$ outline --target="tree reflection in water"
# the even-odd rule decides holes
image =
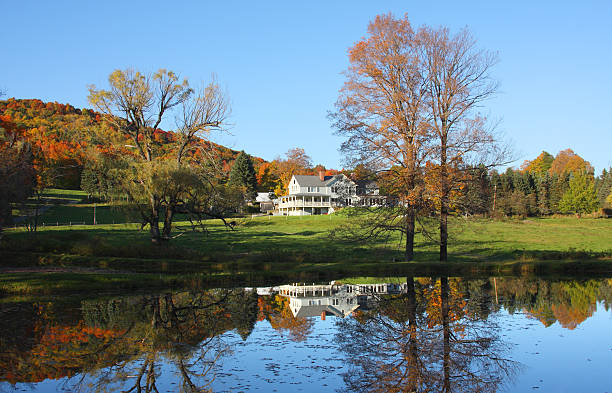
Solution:
[[[336,340],[348,359],[351,368],[344,375],[347,391],[389,392],[493,392],[498,390],[514,376],[520,365],[507,358],[510,346],[501,340],[499,329],[493,317],[483,318],[477,313],[468,312],[467,304],[456,280],[440,279],[420,279],[416,281],[408,276],[405,293],[379,297],[372,308],[357,312],[355,318],[341,319]]]
[[[174,365],[177,390],[183,392],[208,392],[215,375],[215,365],[220,358],[229,352],[231,348],[219,335],[234,328],[245,338],[253,328],[257,317],[257,294],[241,290],[214,290],[197,293],[184,293],[137,297],[102,301],[84,301],[81,306],[83,319],[75,324],[62,324],[49,320],[45,320],[42,314],[38,320],[42,337],[21,364],[13,365],[15,382],[36,382],[43,379],[67,376],[63,389],[74,392],[157,392],[161,373],[168,370],[168,365]],[[38,364],[47,370],[47,375],[37,375],[34,369]],[[165,383],[174,378],[165,375]]]
[[[163,391],[203,392],[237,377],[242,371],[232,369],[219,373],[222,358],[230,352],[237,336],[225,332],[234,331],[245,341],[259,320],[258,332],[265,333],[240,348],[270,356],[270,361],[285,364],[286,352],[279,361],[272,354],[289,340],[308,350],[293,357],[294,364],[287,367],[300,370],[314,363],[316,368],[343,361],[329,345],[330,358],[310,359],[317,344],[327,348],[326,325],[297,315],[323,315],[320,307],[338,308],[332,315],[345,315],[344,309],[320,293],[311,299],[303,296],[290,307],[291,299],[268,288],[267,296],[243,289],[194,291],[167,294],[81,301],[77,296],[56,297],[52,302],[0,302],[0,391],[48,389],[49,384],[60,390],[75,392],[150,392]],[[566,329],[573,329],[589,318],[600,305],[607,311],[612,303],[612,279],[557,280],[517,277],[473,279],[438,279],[409,277],[404,286],[392,284],[398,294],[365,296],[339,288],[327,291],[339,302],[351,301],[350,313],[359,304],[354,316],[338,320],[334,339],[345,355],[350,371],[344,375],[346,391],[413,392],[490,392],[499,390],[515,373],[520,366],[509,359],[509,344],[502,340],[498,320],[510,321],[513,313],[539,320],[545,327],[555,323]],[[258,365],[248,364],[245,378],[255,380],[261,377]],[[316,313],[306,312],[311,300]],[[299,379],[297,373],[283,377]],[[272,328],[276,335],[265,335]],[[239,364],[244,359],[231,359]]]

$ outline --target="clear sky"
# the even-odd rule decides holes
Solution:
[[[195,84],[208,80],[214,71],[228,92],[232,103],[231,134],[214,138],[217,142],[271,160],[293,147],[303,147],[316,163],[336,168],[343,166],[338,148],[342,140],[334,135],[326,113],[331,110],[344,79],[341,72],[347,68],[347,49],[365,35],[368,22],[378,14],[391,12],[398,16],[407,13],[413,25],[447,26],[455,31],[468,26],[481,47],[499,52],[500,62],[494,73],[501,83],[500,93],[488,103],[487,110],[492,117],[501,119],[501,129],[512,142],[519,158],[517,166],[525,159],[535,158],[543,149],[553,154],[568,147],[595,165],[597,173],[612,165],[612,129],[610,118],[612,110],[612,1],[606,1],[396,1],[174,1],[15,1],[1,0],[0,4],[2,57],[0,61],[0,86],[9,97],[32,98],[87,107],[87,87],[90,83],[105,88],[107,76],[115,69],[131,67],[145,72],[165,68],[178,72]]]

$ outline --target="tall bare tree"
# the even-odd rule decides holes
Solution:
[[[368,26],[368,36],[349,49],[350,68],[345,73],[347,78],[336,104],[336,112],[331,114],[338,134],[347,138],[341,147],[351,164],[363,164],[379,172],[385,172],[393,178],[393,191],[401,200],[400,206],[392,211],[379,211],[369,227],[368,235],[375,236],[398,230],[405,235],[405,260],[413,259],[416,212],[422,200],[422,184],[421,167],[428,151],[429,127],[427,119],[427,80],[423,70],[423,59],[419,41],[406,16],[402,19],[396,19],[390,14],[377,16]]]
[[[491,166],[498,165],[503,162],[507,152],[497,139],[485,117],[479,115],[478,110],[483,102],[491,97],[497,91],[498,83],[491,75],[491,70],[498,60],[496,54],[477,48],[476,41],[467,30],[463,30],[452,36],[448,29],[423,27],[419,32],[420,48],[426,74],[431,132],[437,137],[436,154],[429,169],[434,190],[433,195],[439,211],[440,239],[440,261],[447,261],[448,227],[448,219],[452,194],[461,182],[463,169],[480,164]]]
[[[225,124],[230,111],[227,97],[214,79],[198,91],[192,89],[186,79],[181,80],[174,72],[161,69],[151,76],[131,69],[114,71],[109,77],[109,90],[98,90],[94,85],[89,88],[89,101],[99,111],[105,115],[105,120],[110,123],[120,136],[106,137],[108,143],[114,142],[118,151],[125,151],[126,146],[136,152],[124,155],[131,160],[127,169],[121,175],[124,180],[122,189],[137,203],[143,222],[150,226],[151,239],[154,243],[169,239],[174,216],[178,209],[187,205],[186,199],[191,198],[198,187],[208,189],[211,183],[208,179],[202,179],[197,169],[204,154],[201,149],[201,143],[212,130],[221,130]],[[174,114],[176,126],[173,134],[163,142],[159,142],[160,126]],[[158,224],[161,219],[164,223],[161,232]]]

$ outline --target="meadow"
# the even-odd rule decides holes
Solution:
[[[161,246],[152,245],[147,231],[124,214],[120,207],[96,203],[96,220],[99,225],[93,225],[93,205],[82,192],[56,191],[50,193],[52,201],[41,217],[38,232],[29,232],[20,227],[6,230],[0,246],[2,278],[0,282],[0,291],[11,293],[34,292],[46,288],[78,290],[84,288],[128,288],[206,283],[217,285],[253,284],[289,281],[322,280],[351,275],[412,274],[419,275],[444,274],[520,274],[528,272],[550,272],[562,274],[581,272],[606,274],[612,272],[612,219],[566,217],[495,220],[479,218],[454,218],[451,222],[451,238],[449,242],[449,264],[438,263],[438,244],[417,234],[414,262],[402,262],[402,252],[399,235],[383,241],[365,243],[341,241],[330,236],[330,231],[342,225],[357,225],[354,219],[344,214],[296,217],[267,216],[236,218],[236,225],[233,230],[226,227],[218,220],[208,220],[204,231],[194,232],[187,221],[178,221],[173,231],[176,238]],[[41,280],[40,274],[54,277]]]

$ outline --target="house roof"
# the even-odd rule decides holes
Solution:
[[[319,176],[313,175],[293,175],[298,184],[303,187],[327,187],[336,181],[344,177],[341,173],[337,175],[329,176],[324,176],[324,180],[322,181]]]
[[[295,179],[300,186],[321,187],[325,187],[328,180],[332,179],[332,176],[326,176],[324,181],[320,180],[319,176],[307,175],[294,175]]]
[[[260,193],[257,193],[256,201],[259,202],[271,202],[268,191],[263,193],[259,192]]]

